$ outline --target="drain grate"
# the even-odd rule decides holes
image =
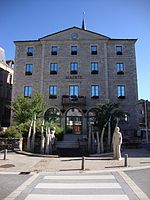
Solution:
[[[19,175],[27,175],[31,173],[32,172],[20,172]]]

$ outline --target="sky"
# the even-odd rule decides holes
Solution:
[[[150,100],[150,29],[150,0],[0,0],[0,45],[5,51],[5,59],[14,59],[15,55],[15,46],[13,41],[22,40],[35,40],[41,37],[75,26],[80,28],[84,11],[85,13],[86,28],[91,31],[96,32],[111,38],[122,39],[138,39],[135,46],[136,50],[137,77],[138,83],[138,98],[141,99]]]

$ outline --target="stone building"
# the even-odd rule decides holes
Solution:
[[[138,108],[138,113],[139,125],[139,129],[138,133],[140,137],[141,136],[142,139],[150,140],[150,101],[146,100],[140,99],[137,104]]]
[[[10,124],[10,107],[9,107],[11,103],[12,91],[13,78],[14,70],[12,67],[14,63],[14,61],[12,60],[5,61],[5,56],[4,51],[1,47],[0,50],[0,128],[3,127],[8,127]]]
[[[126,119],[128,120],[120,122],[121,129],[124,131],[130,131],[138,128],[138,124],[136,108],[136,103],[138,98],[137,91],[137,76],[136,69],[135,46],[137,39],[115,39],[87,30],[86,30],[84,26],[82,28],[74,27],[51,34],[36,40],[20,41],[15,41],[16,48],[15,67],[13,98],[14,99],[19,95],[23,95],[31,98],[37,92],[41,92],[44,96],[48,106],[44,116],[48,120],[54,120],[63,127],[65,136],[69,133],[78,138],[79,137],[87,134],[89,125],[93,114],[92,110],[97,104],[102,103],[107,99],[109,99],[114,102],[119,102],[121,107],[127,114]]]

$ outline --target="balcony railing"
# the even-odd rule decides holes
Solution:
[[[62,105],[86,105],[86,97],[85,96],[81,96],[71,95],[72,96],[67,95],[63,95],[62,98]]]

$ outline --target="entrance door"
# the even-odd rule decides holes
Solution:
[[[72,134],[70,133],[75,134],[81,134],[82,130],[82,114],[80,110],[76,108],[72,108],[68,110],[66,114],[66,133],[69,134],[69,133]]]

